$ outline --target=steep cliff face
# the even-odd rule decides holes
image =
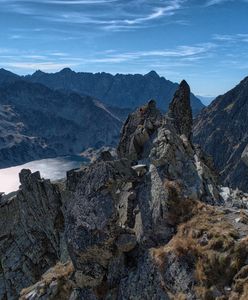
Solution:
[[[71,90],[82,95],[89,95],[98,99],[111,106],[125,108],[133,109],[146,103],[148,99],[156,99],[158,107],[163,110],[167,110],[170,102],[172,99],[174,94],[178,87],[178,84],[165,79],[164,77],[160,77],[154,70],[145,75],[137,74],[133,75],[129,74],[128,75],[120,74],[112,75],[104,72],[95,74],[91,73],[75,72],[67,68],[55,73],[51,74],[38,71],[30,76],[26,76],[25,79],[34,82],[39,82],[51,88],[60,90],[61,89]],[[191,101],[193,112],[196,115],[204,106],[198,98],[191,94]]]
[[[61,235],[63,231],[64,222],[61,207],[62,204],[61,195],[58,187],[50,183],[50,181],[41,179],[39,172],[31,174],[30,170],[22,170],[20,177],[21,186],[16,196],[9,199],[1,198],[0,207],[0,255],[1,259],[0,270],[0,299],[17,299],[22,288],[36,282],[45,271],[59,260],[64,252],[63,248]]]
[[[194,141],[200,144],[204,150],[210,154],[213,158],[216,166],[221,175],[222,180],[225,185],[229,185],[234,188],[238,187],[244,191],[248,191],[248,177],[247,168],[240,158],[248,142],[248,76],[238,85],[236,87],[225,94],[216,98],[214,102],[208,107],[204,109],[200,115],[196,119],[194,125]]]

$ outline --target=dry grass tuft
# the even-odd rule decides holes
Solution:
[[[164,182],[164,187],[168,192],[168,208],[169,212],[166,221],[170,224],[174,226],[176,226],[183,222],[185,222],[192,218],[197,211],[201,210],[204,205],[202,202],[195,201],[187,198],[182,197],[182,187],[180,183],[178,181],[174,180],[170,180],[166,179]]]
[[[217,299],[231,299],[227,294],[226,287],[232,287],[235,293],[233,297],[237,294],[240,299],[248,299],[248,265],[244,270],[242,269],[246,264],[248,257],[248,237],[240,240],[237,230],[225,219],[225,215],[215,208],[202,203],[184,200],[182,207],[188,206],[187,215],[192,217],[187,221],[179,225],[177,233],[167,245],[153,250],[152,255],[159,269],[162,271],[166,262],[166,258],[172,253],[177,256],[194,257],[195,264],[194,266],[196,283],[194,289],[198,299],[216,299],[213,291],[217,290],[224,296]],[[181,221],[181,209],[179,205],[177,218]]]
[[[68,262],[64,264],[63,264],[59,262],[53,267],[43,274],[39,282],[38,282],[34,285],[29,287],[22,290],[20,294],[20,300],[22,300],[29,299],[29,295],[34,292],[38,295],[41,296],[45,295],[51,284],[56,283],[58,289],[57,289],[59,294],[53,299],[62,299],[71,293],[72,289],[72,282],[70,281],[70,277],[74,271],[74,268],[72,262]]]

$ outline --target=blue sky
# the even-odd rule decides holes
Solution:
[[[31,73],[38,69],[48,72],[57,71],[65,67],[69,67],[76,71],[122,73],[140,73],[144,74],[152,70],[172,81],[180,81],[185,78],[189,83],[193,92],[199,95],[220,95],[235,85],[248,74],[248,0],[97,0],[25,0],[0,0],[0,66],[19,74]]]

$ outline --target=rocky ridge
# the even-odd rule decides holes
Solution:
[[[0,284],[4,288],[0,299],[17,299],[20,293],[22,299],[68,299],[72,300],[87,299],[141,299],[217,299],[244,300],[248,292],[247,264],[248,256],[247,223],[248,218],[247,207],[248,195],[219,186],[218,177],[214,171],[211,161],[199,148],[194,146],[191,140],[192,120],[191,109],[189,105],[189,88],[183,81],[172,102],[168,116],[163,115],[157,108],[154,100],[130,114],[122,129],[121,138],[117,150],[118,158],[113,158],[108,151],[103,152],[100,157],[88,166],[68,172],[66,182],[58,184],[41,179],[38,173],[31,174],[25,169],[21,174],[21,189],[13,199],[4,198],[0,208],[0,212],[5,222],[9,222],[5,232],[0,232],[0,249],[2,258]],[[9,218],[5,212],[13,210],[22,214],[21,225],[12,231],[13,224],[19,217]],[[16,246],[15,239],[19,247],[18,261],[13,258],[8,262],[8,253],[14,253]],[[22,273],[23,283],[15,284],[16,268]],[[35,264],[29,244],[30,239],[36,246]],[[41,203],[36,211],[33,211],[33,204]],[[29,238],[23,239],[22,227]],[[12,292],[9,277],[15,288],[15,293]],[[179,117],[181,115],[186,117],[186,123]],[[13,261],[19,262],[13,270]],[[9,208],[12,203],[19,207]],[[14,241],[11,232],[16,232]]]

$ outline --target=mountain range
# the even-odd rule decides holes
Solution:
[[[61,155],[78,154],[90,147],[99,148],[103,146],[115,146],[119,137],[119,132],[127,116],[135,106],[141,105],[149,99],[156,98],[159,109],[167,110],[171,95],[178,85],[167,80],[153,71],[145,75],[113,75],[105,73],[77,73],[67,68],[52,74],[37,71],[33,75],[19,76],[3,69],[0,70],[0,166],[5,167],[23,163],[31,160]],[[247,191],[248,177],[245,166],[241,159],[241,155],[248,142],[248,117],[248,78],[245,78],[240,84],[225,94],[218,97],[195,117],[193,130],[194,142],[199,144],[206,153],[213,157],[214,164],[221,176],[222,184]],[[194,95],[190,94],[192,110],[203,106]]]
[[[55,90],[68,90],[73,91],[81,95],[88,95],[101,100],[104,104],[115,107],[133,109],[145,103],[150,99],[156,99],[158,107],[165,111],[168,109],[169,104],[172,99],[175,92],[178,87],[178,84],[165,79],[164,77],[160,77],[154,70],[145,75],[135,74],[136,75],[127,74],[129,75],[119,74],[114,75],[104,72],[95,74],[91,73],[75,72],[68,68],[66,68],[56,73],[45,73],[41,71],[37,71],[33,75],[25,76],[25,80],[41,83]],[[191,94],[191,102],[193,114],[197,114],[204,106],[198,98]]]
[[[166,110],[171,97],[178,85],[158,76],[154,71],[144,75],[124,75],[118,74],[114,76],[106,73],[93,74],[89,73],[77,73],[69,69],[64,69],[58,73],[50,74],[39,71],[30,76],[20,76],[0,68],[0,167],[7,167],[27,162],[32,160],[62,155],[77,154],[90,147],[99,148],[104,145],[109,146],[115,146],[117,142],[122,123],[133,108],[145,102],[151,98],[156,98],[161,108]],[[195,112],[199,112],[203,105],[195,96],[191,94],[192,106]]]

